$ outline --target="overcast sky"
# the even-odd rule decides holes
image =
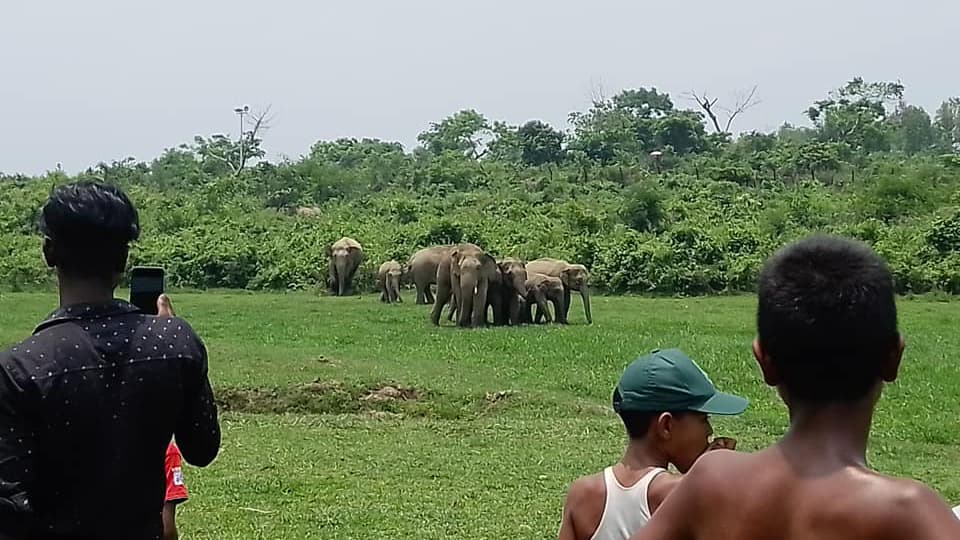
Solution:
[[[528,0],[469,2],[454,0],[166,0],[160,3],[129,0],[0,0],[0,171],[39,174],[61,162],[68,172],[127,156],[148,160],[198,134],[237,133],[236,105],[248,104],[256,110],[272,103],[276,117],[264,143],[271,160],[282,154],[295,158],[307,152],[315,140],[342,137],[375,137],[402,142],[409,150],[428,124],[463,108],[475,108],[489,118],[518,123],[538,118],[564,128],[569,111],[587,109],[592,91],[601,86],[607,95],[628,87],[655,86],[690,107],[678,94],[697,88],[726,97],[757,83],[762,102],[734,125],[735,131],[775,129],[782,121],[803,122],[802,110],[829,91],[857,74],[871,80],[903,80],[909,100],[933,111],[945,97],[960,94],[960,72],[957,68],[959,1],[931,0],[725,0]]]

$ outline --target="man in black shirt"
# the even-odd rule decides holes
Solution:
[[[161,296],[159,316],[146,315],[129,303],[114,298],[114,292],[127,262],[129,243],[138,239],[140,231],[137,211],[124,193],[115,187],[90,182],[63,186],[53,193],[43,208],[39,227],[44,236],[43,253],[48,265],[57,269],[61,306],[36,328],[32,336],[0,354],[0,538],[75,539],[158,539],[162,531],[161,513],[165,491],[164,454],[173,435],[187,463],[205,467],[218,455],[221,431],[208,376],[207,354],[203,343],[186,322],[174,316],[167,298]]]

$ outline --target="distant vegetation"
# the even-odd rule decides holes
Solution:
[[[0,175],[0,286],[10,288],[46,287],[51,278],[41,261],[35,223],[37,211],[52,186],[74,180],[95,179],[122,185],[140,208],[145,233],[132,254],[132,263],[163,264],[174,286],[267,289],[318,289],[326,273],[326,246],[345,234],[361,241],[367,254],[359,284],[370,289],[378,263],[391,258],[403,261],[419,247],[450,242],[472,241],[499,255],[529,258],[552,256],[587,264],[598,288],[611,292],[696,294],[751,290],[763,258],[785,242],[814,230],[841,233],[868,241],[892,263],[901,292],[960,292],[960,98],[949,98],[933,115],[904,101],[902,84],[854,79],[807,109],[812,128],[784,125],[774,133],[730,133],[738,114],[752,105],[753,93],[727,107],[708,96],[692,96],[689,109],[654,88],[629,90],[596,101],[588,111],[571,113],[568,133],[536,120],[517,126],[491,121],[474,110],[463,110],[429,126],[410,153],[396,142],[347,139],[317,142],[301,159],[271,162],[264,159],[264,117],[257,114],[242,143],[220,135],[196,138],[147,163],[130,160],[103,163],[73,178],[55,170],[41,177]]]

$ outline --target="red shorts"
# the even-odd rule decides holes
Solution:
[[[180,504],[188,499],[188,492],[184,480],[182,470],[182,457],[178,448],[172,440],[167,449],[165,460],[166,484],[166,494],[165,501],[169,503]]]

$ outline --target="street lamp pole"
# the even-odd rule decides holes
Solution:
[[[249,112],[249,106],[245,105],[242,108],[240,107],[235,108],[234,111],[238,114],[240,122],[239,136],[240,154],[240,167],[242,167],[244,163],[244,135],[243,131],[244,121],[244,115]]]

